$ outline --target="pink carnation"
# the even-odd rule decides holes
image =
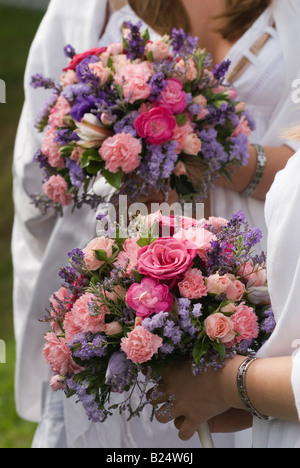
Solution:
[[[112,239],[104,237],[98,237],[89,242],[87,246],[83,250],[84,260],[86,267],[89,271],[95,271],[102,266],[105,262],[96,258],[95,251],[99,250],[103,250],[106,254],[108,259],[112,256],[112,249],[114,242]]]
[[[112,173],[117,173],[120,168],[126,173],[128,174],[134,171],[140,164],[140,160],[139,156],[142,151],[142,146],[139,140],[129,134],[121,133],[113,136],[104,141],[99,151],[101,158],[107,162],[105,168]]]
[[[57,127],[62,127],[66,126],[68,122],[66,120],[67,116],[70,112],[71,111],[71,107],[69,103],[63,96],[59,96],[55,106],[54,106],[50,112],[49,121],[49,123],[54,130]]]
[[[56,137],[53,129],[49,128],[45,134],[45,135],[42,142],[41,150],[42,152],[48,159],[49,164],[53,167],[63,168],[64,166],[64,161],[60,154],[59,149],[60,149],[59,145],[55,140]]]
[[[146,362],[150,360],[158,351],[158,349],[162,346],[163,342],[162,338],[149,332],[141,326],[137,326],[134,330],[127,335],[127,338],[122,338],[121,343],[121,348],[132,362],[141,364]]]
[[[173,237],[181,241],[185,240],[193,244],[197,250],[197,253],[201,260],[206,263],[208,258],[208,252],[210,252],[212,248],[211,243],[216,239],[215,235],[204,228],[195,226],[187,229],[181,230],[177,232]]]
[[[119,254],[115,265],[125,269],[126,276],[130,277],[137,266],[138,262],[138,253],[141,248],[137,243],[137,239],[133,238],[129,238],[125,240],[123,246],[123,250]]]
[[[75,363],[72,357],[71,351],[67,345],[67,340],[63,338],[58,338],[55,333],[48,333],[45,338],[46,338],[46,343],[44,347],[44,354],[46,361],[50,366],[53,373],[63,375],[80,373],[83,369]]]
[[[128,99],[131,104],[138,100],[147,99],[150,95],[151,90],[150,86],[148,82],[151,77],[153,73],[153,70],[150,62],[144,62],[140,63],[131,63],[120,68],[115,77],[115,82],[122,86],[125,99]]]
[[[67,183],[63,177],[59,175],[52,175],[49,179],[43,186],[43,190],[47,197],[55,202],[60,204],[64,206],[69,206],[72,202],[72,195],[67,193],[68,187]]]
[[[94,295],[90,293],[86,293],[78,299],[75,303],[71,312],[73,316],[74,325],[79,327],[81,332],[88,332],[95,333],[102,332],[104,328],[105,320],[105,314],[109,314],[109,309],[105,305],[100,303]],[[98,313],[98,315],[95,315],[95,309]]]
[[[182,279],[187,270],[192,266],[193,261],[197,254],[197,252],[193,245],[186,242],[181,242],[173,238],[159,238],[150,245],[140,249],[138,253],[139,273],[159,280],[165,283],[170,283],[170,287]]]
[[[176,126],[176,121],[174,117],[164,108],[153,107],[149,112],[145,112],[140,115],[134,122],[134,127],[140,137],[145,139],[148,144],[160,145],[168,142],[173,139],[174,134],[174,130]]]
[[[234,327],[235,331],[240,335],[236,337],[236,342],[239,343],[243,340],[251,341],[258,337],[259,331],[258,319],[253,309],[245,305],[245,301],[236,307],[236,311],[231,317],[232,322],[234,323]]]
[[[204,279],[201,271],[196,268],[192,268],[185,274],[184,278],[178,285],[181,296],[182,296],[188,299],[199,299],[207,295],[207,289],[205,285]]]
[[[209,338],[214,341],[219,341],[223,343],[228,343],[232,341],[235,336],[234,325],[231,319],[221,313],[216,313],[209,316],[205,321],[205,331]]]
[[[129,288],[126,299],[127,304],[134,310],[137,312],[137,316],[140,316],[144,318],[148,317],[154,313],[158,313],[162,311],[166,312],[170,312],[172,307],[173,297],[167,285],[161,284],[158,281],[151,278],[144,278],[141,282],[141,284],[136,283]]]
[[[180,114],[186,109],[187,105],[187,95],[183,89],[183,83],[179,80],[174,78],[170,78],[167,83],[165,90],[161,94],[161,98],[157,105],[166,109],[172,114]]]

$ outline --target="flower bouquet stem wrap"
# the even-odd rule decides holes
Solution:
[[[51,297],[47,316],[51,329],[45,336],[44,356],[52,371],[50,384],[55,391],[62,390],[68,398],[74,397],[81,402],[89,419],[99,424],[116,412],[125,413],[129,419],[138,416],[149,403],[146,396],[150,385],[159,388],[162,368],[178,359],[188,359],[191,363],[190,371],[194,375],[213,369],[217,371],[224,366],[224,361],[238,354],[246,356],[257,351],[269,336],[274,327],[267,289],[266,256],[254,254],[253,248],[261,239],[261,231],[250,228],[242,212],[237,213],[230,221],[220,218],[200,219],[166,216],[159,212],[149,215],[135,217],[129,232],[114,222],[107,230],[108,221],[103,214],[98,216],[97,236],[84,247],[74,249],[69,253],[70,265],[59,272],[64,284]],[[199,435],[204,447],[212,446],[208,425],[204,424],[199,429]],[[155,416],[155,406],[149,421]]]
[[[235,168],[246,165],[248,161],[248,138],[255,125],[243,102],[239,101],[236,91],[223,83],[230,64],[228,60],[214,67],[209,53],[197,46],[198,40],[183,31],[174,29],[171,34],[153,42],[147,32],[141,33],[140,24],[134,25],[129,23],[122,43],[115,43],[103,48],[96,48],[77,54],[69,44],[64,50],[70,62],[63,71],[59,84],[38,74],[32,77],[32,86],[36,88],[43,87],[50,91],[49,97],[36,122],[37,129],[44,133],[42,145],[33,158],[41,167],[44,177],[41,193],[31,194],[34,204],[44,211],[52,208],[55,214],[63,215],[63,206],[78,208],[87,203],[94,209],[108,198],[95,189],[95,183],[101,177],[114,194],[125,193],[134,201],[141,195],[147,196],[155,190],[166,194],[170,189],[175,190],[180,200],[204,201],[215,180],[220,176],[229,177]]]

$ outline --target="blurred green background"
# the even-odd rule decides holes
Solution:
[[[0,364],[0,448],[30,448],[32,439],[35,429],[35,425],[19,418],[16,413],[14,398],[14,384],[15,350],[13,327],[12,300],[12,270],[10,250],[11,234],[13,218],[12,189],[12,163],[14,142],[19,118],[24,100],[23,81],[25,66],[30,46],[43,15],[42,11],[31,9],[4,6],[0,6],[0,78],[6,82],[6,104],[0,104],[0,339],[6,342],[6,364]]]

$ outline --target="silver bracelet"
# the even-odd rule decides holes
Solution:
[[[257,161],[256,170],[253,178],[249,185],[241,194],[244,197],[248,197],[252,195],[258,186],[262,178],[266,166],[267,158],[266,153],[264,149],[261,145],[254,145],[257,153]]]
[[[240,397],[246,409],[254,416],[262,420],[269,420],[270,418],[261,414],[255,409],[251,403],[247,394],[246,387],[246,377],[247,371],[251,364],[257,360],[257,358],[252,358],[250,357],[243,361],[238,370],[237,377],[237,386]]]

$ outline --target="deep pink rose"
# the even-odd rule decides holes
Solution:
[[[168,286],[164,284],[160,284],[158,281],[151,278],[144,278],[141,282],[141,284],[135,283],[129,288],[126,299],[127,304],[134,310],[136,311],[137,315],[145,318],[150,316],[154,313],[158,313],[162,311],[166,312],[170,312],[172,307],[173,297],[169,290]]]
[[[150,245],[139,250],[138,257],[138,269],[139,273],[159,280],[164,283],[169,283],[170,287],[173,286],[182,279],[184,274],[192,265],[193,261],[197,254],[197,251],[194,246],[187,242],[180,242],[173,238],[159,238]]]
[[[170,78],[165,89],[161,94],[161,100],[157,103],[159,107],[162,107],[168,110],[172,114],[180,114],[186,109],[187,105],[187,94],[183,90],[183,83],[177,79],[173,78]]]
[[[48,333],[45,338],[46,338],[46,343],[44,347],[44,354],[46,361],[50,366],[53,373],[61,375],[74,374],[80,373],[83,369],[75,363],[72,357],[71,351],[67,345],[67,340],[64,338],[58,338],[55,333]]]
[[[164,108],[153,107],[149,112],[145,112],[140,115],[134,122],[134,127],[140,137],[145,139],[148,144],[160,145],[168,142],[173,139],[174,134],[174,130],[176,126],[176,121],[174,117]]]
[[[159,348],[162,346],[163,342],[162,338],[149,332],[141,326],[137,326],[134,330],[127,335],[127,338],[122,338],[121,343],[121,348],[132,362],[141,364],[148,361],[157,353]]]

